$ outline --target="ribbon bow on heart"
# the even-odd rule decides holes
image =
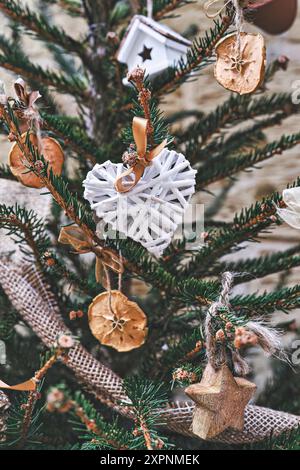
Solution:
[[[58,239],[59,243],[70,245],[74,248],[76,252],[81,254],[93,251],[96,255],[96,260],[95,275],[97,282],[101,283],[105,288],[105,268],[108,268],[121,275],[124,271],[122,260],[109,248],[105,247],[95,246],[93,240],[86,235],[80,227],[76,226],[68,226],[62,228]]]
[[[136,148],[137,159],[133,166],[121,174],[115,181],[115,188],[118,192],[122,193],[130,191],[138,182],[142,176],[146,167],[150,165],[152,160],[167,146],[167,138],[165,140],[152,150],[147,151],[147,136],[148,120],[140,117],[133,117],[132,130]],[[132,173],[134,177],[126,180]]]

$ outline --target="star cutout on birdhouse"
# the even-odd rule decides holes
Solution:
[[[224,365],[217,372],[209,363],[204,372],[203,377],[200,383],[189,386],[185,391],[186,393],[196,404],[194,412],[192,427],[193,433],[203,439],[209,439],[213,438],[229,428],[242,431],[244,427],[244,413],[246,406],[256,390],[256,385],[242,378],[237,378],[233,376],[228,366]]]
[[[151,53],[151,52],[153,48],[148,48],[145,44],[143,47],[143,51],[138,54],[142,59],[144,63],[147,60],[152,60]]]

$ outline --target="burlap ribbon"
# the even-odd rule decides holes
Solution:
[[[47,347],[51,347],[56,340],[59,333],[67,330],[53,296],[41,274],[32,263],[19,266],[15,266],[6,260],[0,259],[0,283],[14,306]],[[125,394],[122,380],[110,369],[105,366],[83,348],[79,343],[69,351],[67,366],[73,370],[81,380],[87,384],[89,390],[93,392],[97,399],[121,413],[127,417],[132,418],[129,407],[119,405],[129,400]],[[231,444],[242,444],[268,439],[272,436],[277,436],[284,432],[289,432],[300,427],[300,417],[293,415],[256,406],[247,405],[245,415],[245,431],[228,430],[218,437],[216,441]],[[186,436],[195,437],[190,430],[193,408],[192,402],[172,402],[168,407],[158,410],[164,424],[170,431],[180,433]]]
[[[5,389],[19,391],[35,391],[36,389],[36,382],[34,378],[32,378],[27,381],[13,386],[10,386],[4,382],[0,380],[0,387],[1,389]]]
[[[74,248],[77,253],[83,254],[93,251],[96,255],[95,277],[98,282],[105,286],[106,279],[105,272],[106,267],[119,274],[123,273],[124,269],[122,261],[110,248],[104,247],[96,246],[91,238],[86,235],[80,227],[72,225],[64,227],[61,229],[58,241],[63,244],[70,245]]]
[[[115,181],[115,187],[118,192],[122,193],[130,191],[138,182],[142,176],[146,167],[150,165],[152,160],[158,155],[160,154],[167,144],[167,140],[166,139],[154,149],[147,151],[147,136],[148,120],[140,117],[134,117],[133,119],[132,128],[134,140],[138,157],[137,162],[130,168],[121,174]],[[133,174],[134,178],[126,181],[126,178]]]

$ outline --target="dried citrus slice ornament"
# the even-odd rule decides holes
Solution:
[[[264,37],[260,34],[248,33],[242,32],[239,36],[239,44],[237,34],[232,34],[223,39],[217,44],[216,49],[217,59],[214,72],[216,80],[225,88],[241,95],[253,93],[261,84],[264,78],[266,62],[266,51]]]
[[[129,300],[124,294],[117,290],[110,290],[112,291],[102,293],[95,297],[89,307],[88,313],[89,325],[92,333],[98,340],[101,344],[112,347],[120,352],[126,352],[139,347],[144,344],[148,332],[147,323],[147,317],[140,307],[134,302]]]
[[[40,177],[34,172],[29,170],[29,165],[22,151],[17,142],[15,142],[9,154],[9,166],[14,176],[25,186],[33,188],[42,188],[44,185]],[[48,170],[51,169],[54,175],[60,175],[62,171],[64,160],[64,153],[59,143],[53,138],[46,136],[41,138],[42,149],[40,152],[43,156],[44,160],[48,163]],[[30,134],[30,141],[32,146],[37,150],[38,148],[38,140],[36,134]],[[34,164],[37,171],[38,172],[42,173],[44,166],[43,162],[41,160],[37,160]],[[26,146],[27,133],[23,133],[21,139],[22,144]]]

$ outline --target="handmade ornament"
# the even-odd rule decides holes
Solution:
[[[249,18],[249,22],[253,22],[254,24],[268,33],[273,35],[282,34],[290,28],[294,22],[297,16],[297,0],[250,0],[246,12],[246,19]]]
[[[165,148],[165,141],[151,151],[147,152],[147,120],[140,118],[133,118],[133,134],[136,148],[134,152],[132,166],[128,169],[121,163],[117,164],[107,161],[101,165],[97,164],[88,174],[83,184],[85,188],[84,197],[89,201],[97,216],[114,230],[118,230],[141,244],[156,256],[160,256],[166,247],[170,244],[177,227],[183,220],[184,213],[195,190],[195,177],[196,171],[192,169],[189,162],[183,155]]]
[[[80,227],[72,225],[61,228],[58,240],[60,243],[72,246],[76,252],[82,254],[92,252],[96,254],[95,276],[97,281],[106,287],[106,282],[105,267],[110,269],[116,273],[120,274],[123,273],[124,269],[121,258],[114,254],[114,251],[107,247],[96,246],[92,239],[88,237]]]
[[[296,229],[300,229],[300,187],[295,187],[293,188],[285,189],[282,194],[282,198],[284,203],[286,207],[284,208],[277,208],[277,213],[287,224]]]
[[[41,274],[32,263],[19,265],[15,265],[7,260],[0,259],[0,283],[9,298],[22,317],[39,337],[47,347],[51,346],[56,339],[60,331],[67,330],[54,297]],[[97,399],[121,413],[132,419],[129,407],[120,406],[120,402],[125,402],[129,400],[124,391],[123,381],[116,373],[102,364],[82,346],[78,344],[70,351],[66,364],[88,387],[96,395]],[[227,444],[242,444],[260,441],[281,435],[283,433],[298,429],[300,424],[300,417],[295,415],[248,404],[245,411],[245,426],[243,431],[235,431],[231,430],[225,431],[214,440]],[[176,432],[188,436],[195,437],[190,428],[192,420],[193,402],[171,402],[169,406],[162,408],[158,410],[162,417],[165,427],[172,432]],[[31,305],[35,305],[34,310]]]
[[[256,389],[255,385],[247,380],[233,376],[228,366],[224,364],[219,370],[215,370],[209,363],[203,373],[203,377],[200,383],[191,385],[185,389],[185,393],[194,401],[196,405],[193,418],[192,429],[193,433],[203,439],[212,439],[224,431],[229,428],[242,431],[244,427],[244,414],[246,406],[254,394]]]
[[[191,385],[184,391],[195,403],[191,431],[202,439],[211,439],[216,438],[226,430],[244,431],[246,406],[256,391],[256,385],[241,377],[234,377],[227,363],[227,360],[237,375],[246,376],[249,372],[248,364],[240,354],[239,349],[247,344],[260,345],[268,355],[275,354],[285,360],[279,333],[274,329],[270,329],[259,322],[249,321],[242,327],[236,327],[229,321],[226,312],[230,312],[230,291],[232,287],[233,276],[230,272],[223,273],[222,290],[219,300],[213,303],[208,310],[205,324],[206,348],[208,363],[200,383]],[[218,334],[223,330],[214,331],[214,325],[224,325],[223,335]],[[225,338],[229,343],[227,348]],[[235,343],[239,337],[239,344]]]
[[[43,183],[40,177],[36,173],[42,174],[44,170],[44,163],[40,160],[35,161],[34,166],[36,172],[31,171],[30,171],[28,163],[24,155],[17,142],[15,142],[9,154],[9,165],[12,172],[23,185],[34,188],[43,188]],[[48,171],[51,169],[54,175],[60,175],[62,171],[64,160],[64,153],[59,143],[53,138],[47,136],[39,138],[34,134],[30,134],[30,140],[31,144],[44,158],[48,165]],[[21,140],[25,148],[27,147],[26,143],[27,133],[23,133]]]
[[[131,301],[123,294],[117,290],[102,293],[95,297],[89,308],[88,312],[89,326],[94,336],[98,339],[101,344],[112,347],[120,352],[130,351],[141,346],[145,341],[147,334],[147,319],[145,314],[137,304]]]
[[[151,78],[173,66],[186,54],[188,49],[191,45],[191,42],[166,26],[156,22],[150,17],[135,15],[132,20],[127,30],[116,55],[118,61],[127,65],[129,73],[139,65],[146,70],[146,74]],[[126,86],[129,84],[128,79],[124,77],[123,82]]]
[[[240,33],[240,36],[233,34],[226,37],[219,42],[216,47],[217,60],[215,67],[215,76],[218,82],[225,88],[241,95],[252,93],[258,89],[264,79],[266,58],[266,53],[263,36],[259,34]]]
[[[36,101],[41,98],[41,94],[37,91],[33,91],[29,92],[27,86],[25,82],[22,78],[19,78],[15,81],[14,86],[15,92],[18,100],[16,104],[15,109],[17,115],[19,119],[19,128],[22,133],[26,132],[29,128],[32,122],[39,131],[39,122],[41,119],[36,105]]]

